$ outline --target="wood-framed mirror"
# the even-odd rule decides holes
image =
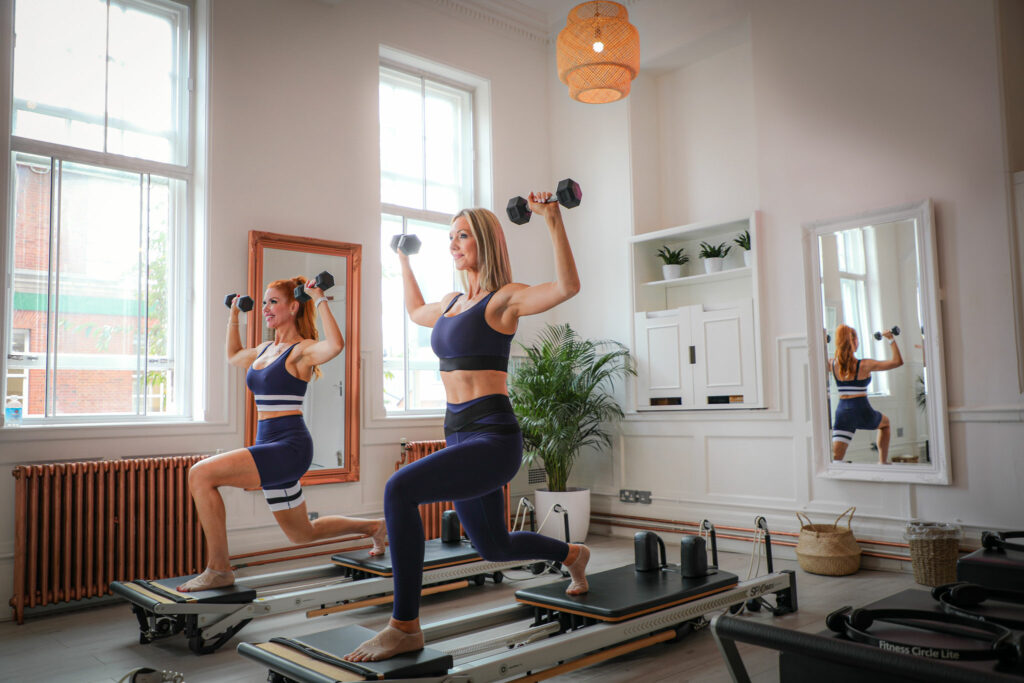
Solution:
[[[804,226],[811,411],[814,431],[814,462],[819,476],[841,479],[949,485],[951,481],[938,272],[932,203],[926,200],[842,218],[817,221]],[[854,360],[888,361],[896,356],[882,332],[899,326],[901,332],[895,337],[903,364],[895,368],[863,373],[858,362],[855,379],[870,379],[865,388],[838,390],[839,377],[831,371],[832,359],[837,357],[838,325],[853,329]],[[872,428],[879,414],[887,420]]]
[[[346,346],[338,357],[320,367],[323,376],[310,382],[303,406],[303,416],[313,438],[314,456],[311,467],[301,480],[302,485],[359,481],[359,427],[360,289],[361,245],[259,231],[249,231],[248,289],[257,304],[249,319],[246,345],[253,347],[272,338],[272,332],[265,324],[259,307],[268,282],[302,275],[310,279],[325,269],[335,277],[335,285],[324,293],[342,333]],[[246,389],[246,412],[245,442],[248,447],[256,440],[257,416],[253,395]]]

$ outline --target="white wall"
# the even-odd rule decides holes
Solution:
[[[576,471],[577,484],[591,484],[598,493],[595,509],[676,519],[713,519],[750,526],[754,514],[766,514],[773,528],[796,529],[795,510],[810,510],[820,522],[856,504],[856,524],[864,536],[898,539],[907,517],[962,521],[971,528],[1018,528],[1024,516],[1023,402],[1017,389],[1010,276],[1008,210],[993,3],[868,0],[858,2],[781,0],[748,5],[749,43],[712,46],[700,60],[691,52],[673,69],[661,58],[658,71],[640,76],[631,104],[634,210],[636,234],[691,221],[732,218],[757,207],[762,213],[762,322],[768,410],[742,415],[630,415],[614,457],[597,456]],[[809,419],[802,226],[812,221],[879,209],[927,197],[935,201],[940,275],[943,286],[944,341],[954,484],[948,487],[834,481],[813,477],[813,458],[825,457],[813,441]],[[679,24],[695,1],[670,8],[656,1],[630,5],[631,20],[639,26]],[[649,509],[617,502],[618,488],[652,490],[654,502]],[[593,333],[629,341],[628,327],[608,324]],[[590,297],[586,280],[577,310],[593,310],[606,303]]]

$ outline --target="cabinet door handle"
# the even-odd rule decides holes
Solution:
[[[695,346],[691,345],[689,348],[689,361],[691,365],[696,364]]]

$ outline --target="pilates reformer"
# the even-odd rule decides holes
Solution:
[[[541,680],[684,636],[707,625],[707,615],[774,594],[773,614],[797,611],[795,574],[791,571],[774,572],[742,581],[734,574],[718,569],[714,561],[703,576],[687,577],[685,546],[679,565],[662,562],[650,568],[646,549],[664,545],[652,532],[640,532],[635,539],[637,563],[588,575],[589,593],[579,596],[564,595],[569,581],[557,581],[517,591],[513,604],[423,626],[426,649],[379,662],[347,662],[341,658],[374,633],[356,624],[295,638],[273,638],[266,643],[239,643],[239,653],[269,668],[268,680],[277,683],[320,683],[385,679],[397,683],[475,683],[508,679]],[[717,558],[713,535],[712,551]]]
[[[238,578],[232,587],[185,593],[174,589],[192,576],[151,580],[119,581],[111,583],[111,591],[130,602],[139,625],[141,645],[184,632],[190,649],[197,654],[208,654],[218,649],[253,619],[305,609],[308,618],[390,602],[393,587],[390,552],[372,558],[363,550],[335,554],[327,564]],[[445,524],[442,537],[425,542],[423,596],[482,584],[488,579],[500,584],[504,577],[502,571],[523,566],[522,562],[485,562],[470,543]]]

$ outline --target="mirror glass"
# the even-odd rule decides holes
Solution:
[[[258,305],[269,282],[301,275],[311,279],[324,270],[334,275],[335,286],[325,291],[330,309],[341,330],[345,343],[342,353],[320,367],[321,377],[310,382],[303,406],[303,416],[313,438],[314,456],[310,469],[301,481],[304,485],[359,480],[358,366],[359,352],[359,271],[361,260],[361,245],[320,240],[251,230],[249,238],[249,291]],[[248,346],[254,346],[273,338],[273,331],[267,328],[257,306],[249,315]],[[256,411],[252,393],[246,390],[246,445],[254,443],[256,430]],[[319,326],[321,338],[324,330]]]
[[[815,435],[815,458],[821,475],[840,478],[948,484],[946,407],[943,377],[932,208],[929,201],[844,218],[821,221],[805,226],[805,253],[808,278],[808,316],[810,335],[812,411]],[[895,354],[882,332],[892,330],[903,362],[899,367],[858,373],[857,380],[871,379],[866,388],[837,387],[838,381],[852,379],[832,370],[839,325],[851,327],[856,334],[855,360],[891,361]]]

